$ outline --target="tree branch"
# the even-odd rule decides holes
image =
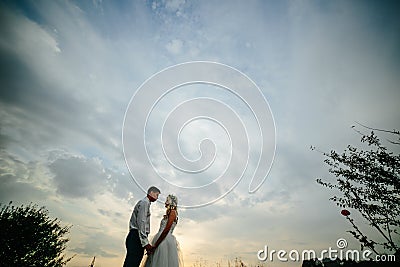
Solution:
[[[375,131],[377,131],[389,133],[400,135],[400,131],[394,130],[390,131],[392,130],[386,130],[377,128],[373,128],[362,124],[356,121],[354,122],[361,126],[368,129]]]
[[[373,227],[378,230],[381,235],[391,244],[394,249],[396,249],[397,246],[394,244],[392,240],[388,238],[385,234],[380,228],[374,221],[374,220],[369,213],[366,213],[362,212],[359,210],[363,215],[365,217],[364,213],[368,217],[367,219],[371,222]],[[358,195],[354,190],[355,189],[351,189],[351,191],[356,199],[360,201],[362,201],[360,197]]]

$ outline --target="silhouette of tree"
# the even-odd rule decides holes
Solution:
[[[329,167],[329,172],[333,174],[336,178],[336,183],[326,182],[319,178],[316,182],[327,188],[340,191],[341,195],[335,195],[329,199],[336,203],[339,207],[357,210],[368,223],[374,229],[379,233],[379,237],[376,241],[369,238],[356,226],[354,219],[350,218],[350,213],[346,210],[342,211],[342,215],[346,217],[352,225],[354,230],[348,231],[361,243],[361,249],[368,247],[378,254],[377,248],[399,253],[400,200],[400,155],[398,154],[400,142],[400,132],[395,130],[391,131],[370,128],[359,124],[362,126],[371,130],[370,134],[365,134],[353,127],[357,133],[361,134],[361,142],[366,146],[363,150],[350,145],[340,154],[333,150],[329,153],[322,153],[326,157],[324,161]],[[374,131],[391,136],[387,143],[397,154],[383,145]],[[314,150],[315,146],[310,149]]]
[[[0,215],[0,256],[1,266],[15,266],[22,267],[33,266],[54,267],[63,266],[73,258],[64,257],[63,252],[69,239],[63,236],[69,232],[70,226],[61,226],[59,220],[50,218],[47,210],[43,207],[39,208],[35,205],[14,207],[11,202],[7,205],[0,204],[1,208]]]

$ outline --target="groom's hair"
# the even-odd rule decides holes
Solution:
[[[150,192],[159,193],[161,193],[159,189],[157,187],[153,186],[152,186],[148,189],[147,193],[150,194]]]

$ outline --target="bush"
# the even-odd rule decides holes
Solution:
[[[27,266],[34,267],[54,267],[63,266],[73,258],[66,258],[63,254],[69,239],[64,237],[70,231],[70,226],[61,226],[60,222],[57,218],[53,219],[50,218],[47,210],[43,207],[39,208],[35,205],[14,207],[11,202],[7,205],[0,204],[1,208],[0,215],[0,256],[1,266],[14,266],[23,267]]]

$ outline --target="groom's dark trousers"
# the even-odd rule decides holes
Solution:
[[[139,266],[144,254],[144,249],[141,244],[139,237],[139,235],[138,230],[134,229],[131,229],[126,239],[126,246],[127,252],[123,267],[139,267]]]

